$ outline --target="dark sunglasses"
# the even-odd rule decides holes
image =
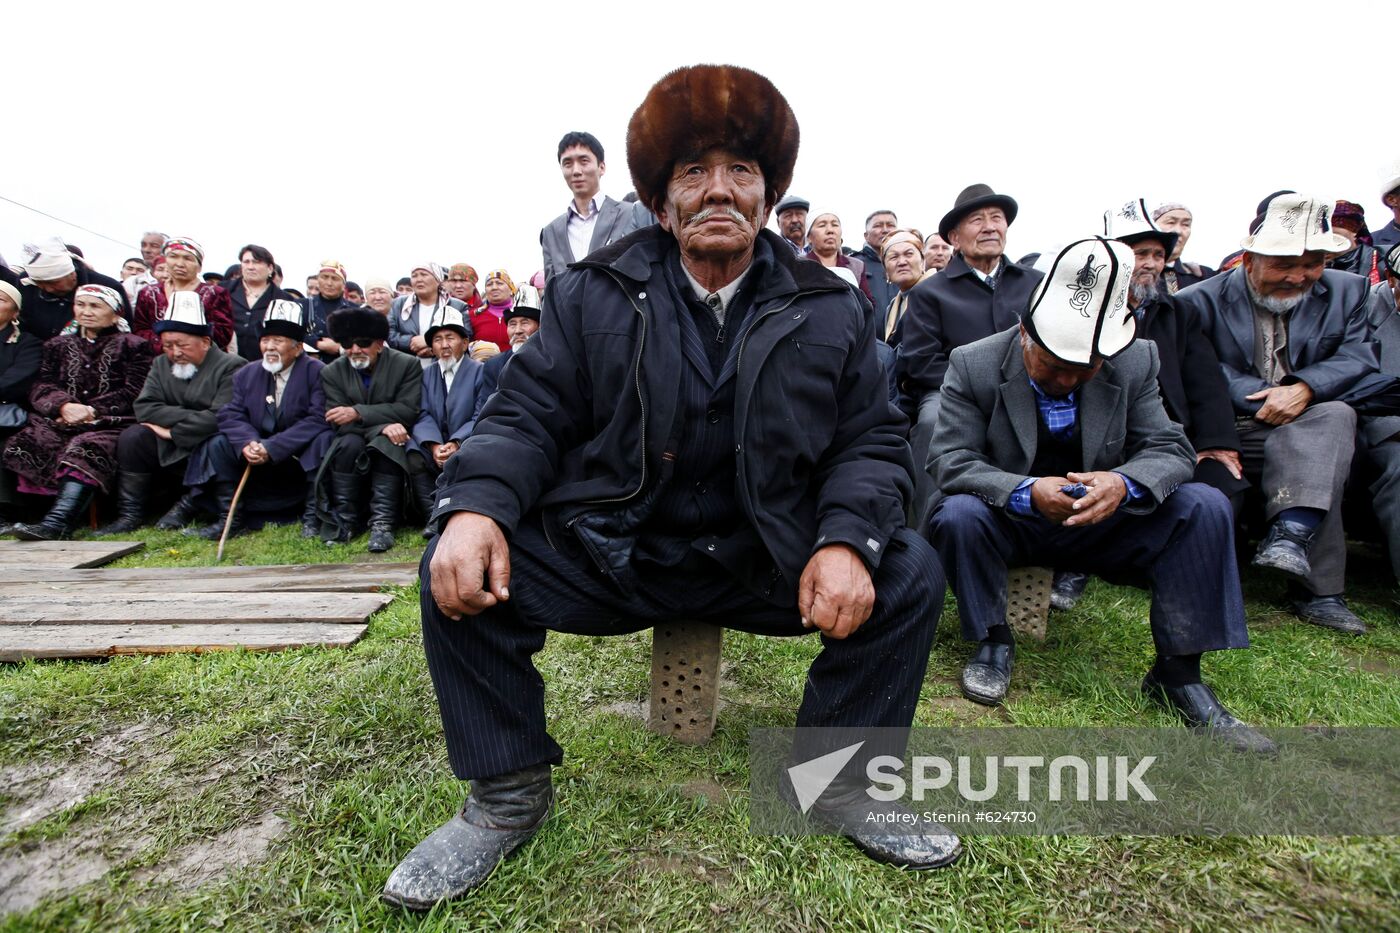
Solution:
[[[365,338],[354,338],[347,342],[350,347],[364,349],[370,348],[377,341],[373,338]]]

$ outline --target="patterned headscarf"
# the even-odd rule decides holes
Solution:
[[[1344,200],[1337,200],[1332,215],[1331,222],[1334,227],[1342,227],[1355,233],[1358,241],[1367,245],[1372,245],[1371,234],[1365,222],[1365,215],[1364,208],[1357,203]]]
[[[881,244],[880,251],[881,262],[883,262],[887,250],[892,246],[899,243],[911,243],[920,254],[922,259],[923,242],[916,234],[908,230],[896,230],[887,235]]]
[[[123,307],[122,295],[117,291],[107,286],[93,284],[88,284],[77,287],[74,298],[83,296],[96,298],[108,304],[114,312],[121,316]]]
[[[328,271],[340,277],[343,281],[347,280],[347,276],[345,268],[338,260],[331,259],[321,261],[318,273]]]
[[[1154,222],[1160,219],[1165,214],[1175,210],[1182,210],[1191,213],[1190,209],[1180,202],[1165,202],[1157,206],[1152,212],[1152,219]]]
[[[189,238],[177,238],[166,239],[166,241],[162,248],[162,256],[166,255],[172,252],[179,251],[192,253],[195,257],[197,262],[202,266],[204,258],[204,252],[201,246],[195,241]]]
[[[488,272],[483,284],[489,283],[493,279],[500,279],[507,285],[512,295],[514,295],[517,289],[512,279],[505,269],[495,269]]]

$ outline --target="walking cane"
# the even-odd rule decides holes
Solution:
[[[251,472],[252,464],[247,464],[230,504],[229,510],[222,533],[219,540],[216,555],[216,563],[221,561],[226,543],[241,496]]]

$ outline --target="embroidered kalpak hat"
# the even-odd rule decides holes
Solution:
[[[532,319],[538,322],[541,317],[541,302],[539,289],[531,285],[521,285],[515,295],[513,306],[505,314],[505,320],[515,317],[523,317]]]
[[[461,337],[466,338],[470,336],[460,311],[456,308],[444,302],[435,308],[428,326],[424,333],[424,339],[431,344],[437,331],[444,329],[450,329],[456,331]]]
[[[158,334],[169,331],[185,333],[209,338],[212,334],[212,329],[207,321],[200,295],[196,292],[180,291],[173,294],[165,317],[155,322],[152,329]]]
[[[1136,320],[1127,303],[1134,258],[1130,245],[1096,236],[1078,240],[1061,249],[1045,252],[1035,266],[1046,273],[1032,294],[1021,322],[1034,341],[1056,358],[1071,365],[1092,366],[1099,358],[1108,359],[1124,351],[1136,338]]]
[[[1125,201],[1121,206],[1104,211],[1104,237],[1115,239],[1132,246],[1146,239],[1156,239],[1161,243],[1168,257],[1172,254],[1179,237],[1176,232],[1162,230],[1156,224],[1147,210],[1143,198]]]
[[[1332,202],[1293,191],[1272,196],[1259,219],[1259,227],[1241,241],[1241,247],[1246,251],[1261,255],[1276,256],[1300,256],[1311,251],[1339,253],[1351,249],[1350,241],[1332,231],[1331,220]]]
[[[268,309],[263,322],[262,332],[266,335],[287,337],[299,342],[304,341],[306,337],[306,327],[304,321],[304,310],[300,302],[284,299],[274,299]]]

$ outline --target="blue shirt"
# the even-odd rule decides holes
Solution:
[[[1073,433],[1077,420],[1077,390],[1062,398],[1053,397],[1047,394],[1028,376],[1029,381],[1035,395],[1039,416],[1051,435],[1060,440],[1067,440]],[[1031,487],[1037,479],[1032,477],[1021,482],[1008,498],[1007,509],[1017,515],[1028,517],[1038,514],[1032,502]],[[1126,489],[1126,501],[1137,501],[1147,494],[1138,484],[1122,473],[1117,473],[1124,481]]]

